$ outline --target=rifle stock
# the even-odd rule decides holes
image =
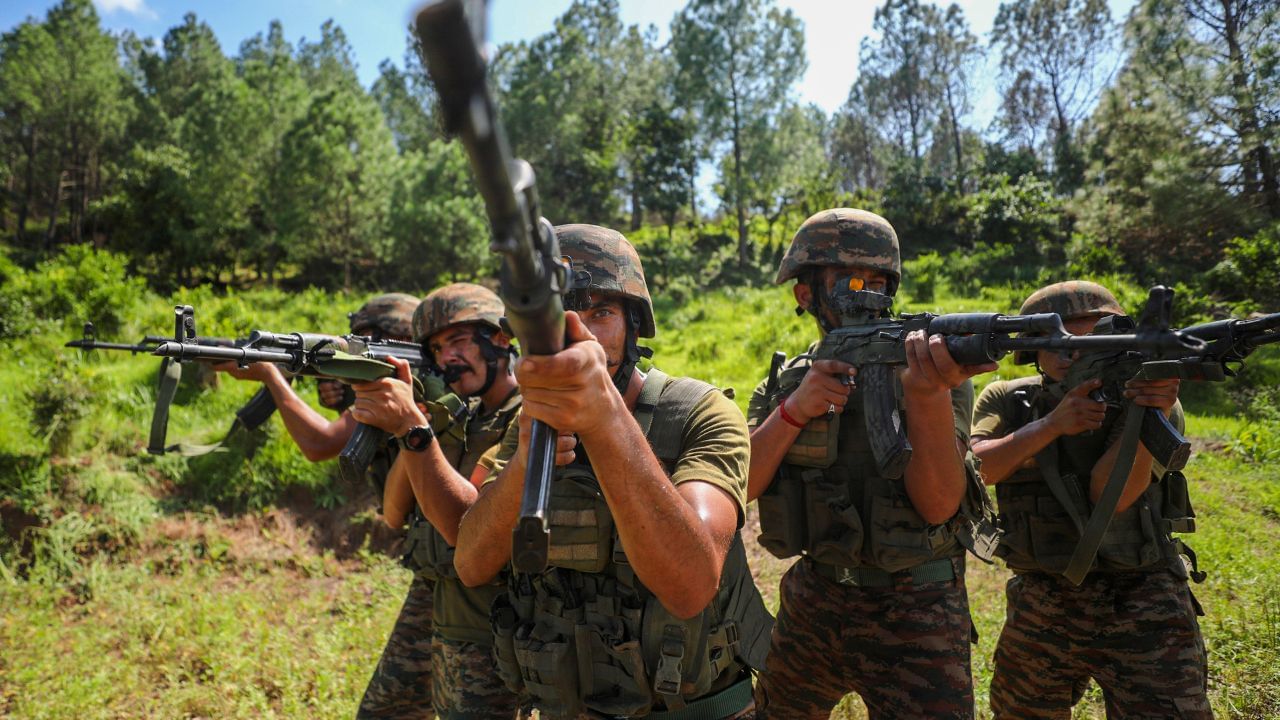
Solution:
[[[554,354],[564,348],[564,314],[562,298],[566,285],[567,268],[561,259],[552,224],[540,217],[534,172],[528,163],[513,157],[486,81],[486,69],[479,43],[480,18],[474,16],[469,23],[463,0],[438,0],[422,7],[415,17],[415,31],[421,42],[423,60],[439,97],[446,130],[460,139],[466,150],[478,189],[484,201],[492,234],[491,250],[503,256],[500,293],[506,309],[506,319],[526,355]],[[546,568],[550,534],[547,512],[557,439],[556,430],[535,419],[532,429],[520,514],[513,531],[512,564],[518,573],[538,573]]]

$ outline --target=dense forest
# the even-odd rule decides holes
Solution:
[[[975,36],[959,6],[888,0],[876,10],[873,32],[858,50],[859,74],[844,106],[832,115],[793,100],[806,64],[802,23],[770,0],[691,0],[672,20],[668,39],[621,21],[616,0],[575,0],[547,35],[493,49],[491,77],[515,151],[536,167],[546,215],[555,222],[596,222],[632,231],[658,285],[680,289],[763,282],[798,222],[817,209],[845,203],[880,211],[897,226],[916,276],[948,275],[961,292],[1050,273],[1113,274],[1182,285],[1231,304],[1275,305],[1280,296],[1280,7],[1269,0],[1140,0],[1127,18],[1112,18],[1105,0],[1030,0],[1001,4],[989,42]],[[431,89],[407,32],[403,69],[385,61],[372,87],[361,87],[342,28],[326,22],[318,39],[289,44],[278,21],[229,52],[195,13],[157,40],[104,32],[90,0],[65,0],[0,37],[0,232],[9,259],[0,261],[6,279],[79,243],[114,250],[159,291],[207,283],[417,290],[490,272],[483,215],[461,149],[440,132]],[[988,127],[975,125],[973,107],[978,81],[998,83],[1000,109]],[[709,172],[718,206],[704,203]],[[999,67],[998,78],[978,78],[984,67]]]

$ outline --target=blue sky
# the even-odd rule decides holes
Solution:
[[[320,25],[330,17],[343,28],[353,49],[362,83],[370,85],[383,58],[400,64],[405,48],[405,30],[414,3],[383,0],[220,0],[211,3],[194,0],[94,0],[106,28],[113,31],[132,30],[140,36],[160,38],[169,28],[181,22],[183,14],[193,11],[213,28],[228,55],[236,53],[242,41],[266,29],[271,19],[280,19],[289,41],[318,38]],[[777,5],[791,9],[804,21],[809,68],[795,92],[798,100],[815,103],[829,113],[841,106],[856,75],[859,42],[870,32],[876,3],[860,0],[777,0]],[[489,7],[489,38],[494,43],[533,38],[552,29],[554,20],[569,4],[571,0],[491,0]],[[657,26],[661,41],[667,38],[670,21],[686,0],[621,0],[620,7],[625,23]],[[41,18],[54,3],[47,0],[3,0],[0,4],[0,27],[7,31],[30,16]],[[972,125],[985,128],[997,106],[994,65],[978,75],[989,80],[979,85]],[[996,0],[959,0],[973,30],[986,40],[999,4]],[[1109,0],[1114,18],[1123,19],[1135,0]]]

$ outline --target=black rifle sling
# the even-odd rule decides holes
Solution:
[[[255,430],[270,418],[276,409],[274,400],[266,386],[261,387],[249,401],[238,410],[231,426],[221,441],[211,444],[176,443],[166,446],[169,411],[182,377],[182,364],[165,357],[161,364],[156,403],[152,421],[147,452],[154,455],[174,453],[187,457],[197,457],[221,450],[226,442],[240,430]],[[286,382],[292,383],[292,376],[286,376]]]
[[[182,377],[182,365],[169,358],[163,358],[159,373],[156,404],[154,409],[147,452],[158,455],[166,453],[165,441],[166,441],[169,410]]]
[[[1065,577],[1075,585],[1080,585],[1092,565],[1103,538],[1114,515],[1136,457],[1144,414],[1141,408],[1131,403],[1127,405],[1117,459],[1101,495],[1092,512],[1064,573]]]

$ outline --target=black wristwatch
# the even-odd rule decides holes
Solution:
[[[397,441],[402,449],[412,452],[424,452],[435,440],[435,433],[429,425],[414,426],[404,435],[398,438]]]

